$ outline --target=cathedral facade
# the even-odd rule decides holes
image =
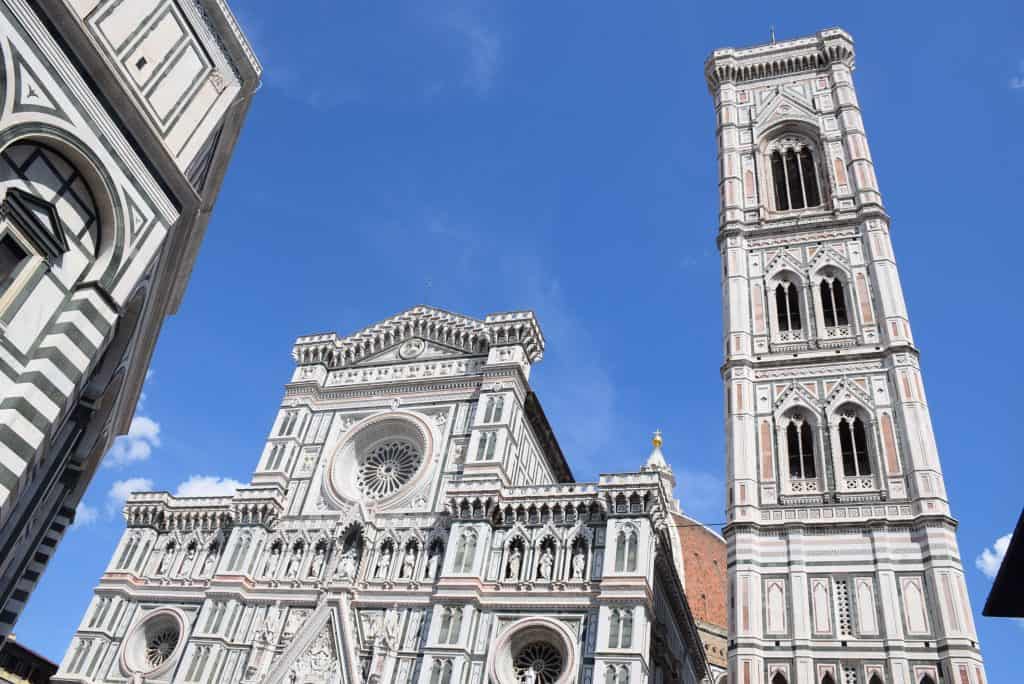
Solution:
[[[262,70],[223,0],[0,0],[0,414],[0,642],[9,634],[71,522],[87,485],[116,436],[128,432],[160,327],[181,300],[229,160]]]
[[[673,473],[661,453],[661,439],[636,471],[601,475],[597,482],[576,482],[528,379],[544,352],[544,338],[532,313],[501,313],[480,320],[419,306],[344,338],[332,333],[299,338],[293,349],[296,367],[251,482],[232,497],[189,499],[158,492],[134,494],[126,505],[127,528],[54,680],[58,682],[253,682],[286,683],[553,684],[695,684],[709,677],[701,635],[687,605]]]
[[[985,684],[986,680],[919,363],[890,237],[891,222],[882,202],[853,81],[853,39],[839,28],[812,36],[749,48],[715,50],[706,63],[707,82],[715,103],[721,182],[719,246],[722,255],[728,488],[726,537],[729,553],[729,673],[733,684],[813,684]]]

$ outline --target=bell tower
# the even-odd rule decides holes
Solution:
[[[956,537],[913,338],[890,238],[890,219],[882,203],[853,82],[854,45],[847,32],[834,28],[806,37],[747,48],[715,50],[706,62],[706,78],[715,104],[721,198],[718,243],[722,258],[725,412],[728,493],[726,537],[729,555],[729,681],[738,684],[986,684]]]

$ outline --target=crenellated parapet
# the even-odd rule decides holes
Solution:
[[[140,527],[153,528],[160,532],[175,530],[182,531],[207,531],[230,528],[235,520],[231,497],[178,498],[167,492],[141,492],[132,494],[126,502],[124,513],[128,527]]]
[[[775,42],[744,49],[724,48],[713,51],[705,63],[705,73],[709,90],[714,94],[725,82],[744,83],[763,79],[782,78],[796,74],[816,71],[824,68],[833,62],[840,62],[853,69],[855,55],[852,37],[842,29],[832,28],[819,32],[814,36]]]
[[[533,312],[513,312],[489,315],[482,321],[428,306],[417,306],[346,337],[340,337],[334,332],[300,337],[296,340],[292,354],[298,366],[321,364],[330,369],[345,368],[374,357],[384,351],[397,346],[396,360],[412,360],[423,354],[427,343],[434,343],[470,355],[486,355],[493,346],[522,346],[530,364],[539,361],[543,357],[544,340]]]

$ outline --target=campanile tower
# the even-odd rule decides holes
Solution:
[[[716,49],[705,65],[716,114],[721,198],[718,243],[722,257],[728,499],[727,504],[730,593],[729,666],[732,684],[986,684],[952,518],[933,432],[919,362],[890,239],[890,219],[882,203],[853,82],[853,39],[839,28],[806,37],[743,49]]]

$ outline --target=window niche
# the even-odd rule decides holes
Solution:
[[[815,146],[805,137],[793,134],[786,134],[769,141],[765,150],[770,177],[770,185],[774,211],[783,212],[815,208],[823,205],[821,174],[818,161],[820,156]]]
[[[817,457],[818,431],[810,416],[810,411],[795,409],[785,414],[778,424],[778,442],[784,449],[784,463],[780,471],[785,481],[784,492],[795,495],[815,494],[821,491],[820,478],[821,474]]]
[[[842,483],[839,488],[843,491],[871,491],[877,488],[876,476],[876,443],[873,437],[873,427],[872,422],[860,407],[852,404],[846,404],[837,410],[831,421],[831,433],[836,472],[842,474]]]
[[[776,273],[766,282],[771,335],[773,343],[787,345],[787,348],[795,343],[802,349],[810,335],[806,312],[808,311],[807,288],[805,281],[793,271],[784,270]]]

